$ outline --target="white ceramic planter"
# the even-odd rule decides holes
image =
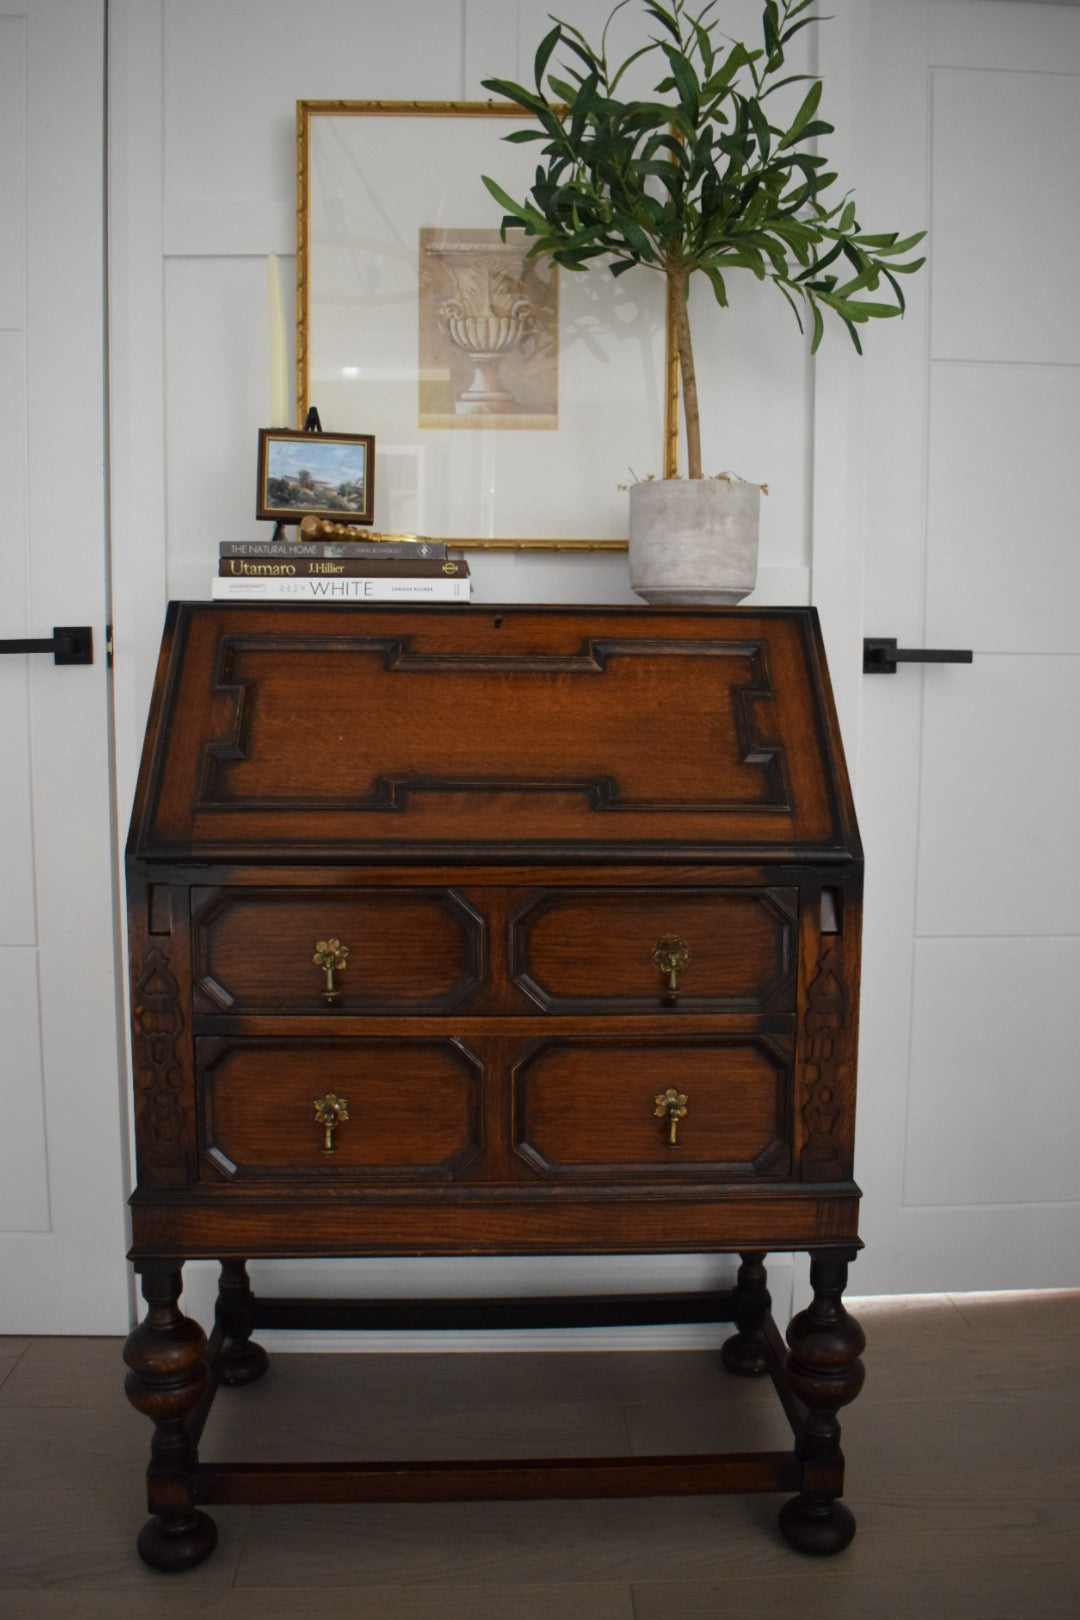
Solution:
[[[754,589],[757,574],[760,486],[735,478],[690,480],[656,480],[636,483],[630,487],[629,570],[631,588],[648,602],[661,605],[721,605],[738,603]]]

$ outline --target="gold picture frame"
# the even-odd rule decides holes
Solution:
[[[375,439],[369,434],[336,435],[279,428],[261,428],[258,439],[256,518],[284,524],[298,524],[308,518],[350,525],[370,525],[373,520]]]
[[[674,476],[677,433],[677,364],[661,276],[634,275],[614,281],[603,264],[574,275],[526,258],[528,241],[500,240],[501,213],[481,182],[485,172],[524,195],[536,164],[533,143],[506,143],[504,133],[529,121],[509,103],[299,101],[297,105],[297,269],[296,426],[315,405],[327,432],[373,429],[378,442],[377,532],[422,534],[466,549],[625,550],[625,484],[650,473]]]

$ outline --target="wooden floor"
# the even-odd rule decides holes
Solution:
[[[227,1615],[234,1620],[664,1620],[900,1620],[1077,1620],[1080,1611],[1080,1294],[856,1304],[868,1336],[866,1388],[846,1415],[847,1493],[860,1526],[853,1546],[833,1560],[815,1561],[788,1550],[774,1527],[780,1499],[772,1496],[535,1503],[213,1509],[221,1539],[210,1561],[183,1576],[158,1575],[140,1564],[133,1540],[146,1515],[142,1479],[151,1427],[123,1400],[119,1339],[0,1339],[0,1616],[99,1620]],[[731,1379],[708,1352],[450,1356],[277,1356],[260,1385],[219,1393],[202,1453],[238,1458],[349,1455],[429,1455],[748,1449],[790,1441],[770,1386]]]

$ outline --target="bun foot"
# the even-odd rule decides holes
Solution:
[[[785,1503],[779,1514],[779,1526],[786,1540],[799,1551],[820,1556],[832,1555],[847,1547],[855,1536],[856,1523],[853,1515],[844,1502],[838,1499],[815,1501],[799,1495]]]
[[[217,1526],[211,1518],[200,1511],[195,1511],[190,1518],[175,1524],[169,1524],[157,1516],[150,1519],[144,1526],[137,1539],[137,1549],[144,1562],[154,1568],[168,1572],[179,1572],[191,1568],[205,1560],[213,1551],[217,1542]]]
[[[218,1364],[218,1377],[221,1384],[234,1387],[251,1384],[264,1375],[269,1365],[269,1358],[266,1351],[258,1344],[250,1341],[236,1349],[228,1348],[222,1355]]]
[[[721,1348],[721,1359],[724,1366],[731,1373],[744,1377],[759,1377],[769,1372],[769,1365],[763,1341],[744,1337],[740,1334],[735,1334],[725,1341]]]

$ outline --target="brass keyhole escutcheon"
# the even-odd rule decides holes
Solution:
[[[655,1096],[654,1117],[667,1120],[668,1126],[667,1147],[672,1148],[678,1147],[677,1132],[679,1121],[687,1115],[687,1095],[670,1086],[666,1091]]]
[[[673,1005],[677,1002],[680,988],[679,980],[690,957],[689,947],[681,940],[674,937],[665,937],[658,942],[651,957],[667,980],[664,1000],[669,1004]]]
[[[339,992],[334,982],[334,973],[345,971],[349,954],[349,947],[343,944],[335,937],[317,941],[313,961],[325,974],[325,985],[323,991],[323,1000],[328,1005],[336,1005],[339,999]]]
[[[324,1143],[321,1151],[325,1154],[331,1154],[336,1151],[333,1135],[338,1126],[349,1119],[347,1099],[330,1091],[321,1099],[316,1099],[314,1103],[316,1123],[324,1128]]]

